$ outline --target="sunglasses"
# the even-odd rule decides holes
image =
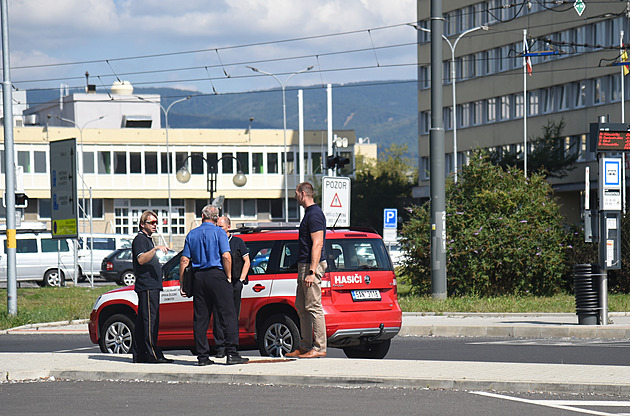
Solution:
[[[152,221],[147,221],[144,223],[152,225],[157,225],[158,221],[156,220]]]

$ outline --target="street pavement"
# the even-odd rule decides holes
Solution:
[[[170,382],[224,383],[391,387],[513,391],[534,391],[611,394],[626,396],[630,395],[630,371],[624,366],[582,365],[526,363],[406,360],[366,360],[341,358],[295,359],[250,357],[250,363],[236,366],[216,365],[197,368],[195,356],[176,355],[173,364],[132,364],[130,355],[79,353],[0,353],[0,381],[15,381],[36,379],[101,380],[138,380]],[[404,313],[400,336],[569,338],[630,339],[630,313],[610,313],[608,325],[579,325],[576,314],[476,314],[458,313],[438,314]],[[88,334],[85,320],[46,324],[36,324],[0,331],[1,334],[56,333]],[[224,359],[214,361],[224,365]]]

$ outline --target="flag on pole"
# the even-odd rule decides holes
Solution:
[[[628,62],[628,55],[626,50],[624,49],[622,52],[621,57],[621,61],[625,63],[626,62]],[[623,65],[623,72],[624,76],[629,74],[630,72],[630,68],[629,70],[628,65]]]
[[[531,58],[527,55],[529,54],[529,50],[528,45],[526,40],[524,40],[524,62],[527,68],[527,72],[531,77],[532,73],[532,67]]]

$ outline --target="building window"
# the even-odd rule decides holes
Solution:
[[[142,173],[142,167],[141,163],[142,157],[140,152],[130,152],[129,155],[129,159],[130,163],[129,170],[130,173]]]
[[[287,153],[286,154],[286,170],[287,174],[295,174],[295,156],[294,152],[289,152]]]
[[[425,180],[431,179],[430,178],[430,172],[429,157],[421,157],[420,160],[420,167],[419,171],[420,179]]]
[[[268,173],[273,173],[277,174],[279,172],[278,167],[278,153],[268,153],[267,156],[267,169]]]
[[[210,173],[214,172],[215,173],[219,173],[217,172],[218,166],[218,154],[216,153],[206,153],[206,159],[208,162],[208,168]]]
[[[500,116],[501,120],[509,120],[511,115],[511,96],[507,95],[509,96],[502,96],[501,99],[501,105]]]
[[[17,154],[17,158],[18,166],[24,167],[23,168],[23,172],[26,173],[30,173],[31,171],[30,155],[29,151],[18,151]]]
[[[237,152],[236,157],[239,163],[240,167],[240,168],[244,174],[249,174],[249,153],[245,152]]]
[[[314,174],[323,173],[322,158],[322,153],[320,152],[312,152],[311,154],[312,166],[312,172],[310,173]]]
[[[597,78],[593,80],[593,92],[594,90],[593,99],[593,104],[601,104],[606,102],[606,95],[604,78]]]
[[[37,173],[45,173],[47,172],[46,168],[47,160],[46,156],[46,152],[42,151],[34,151],[34,172]]]
[[[205,169],[204,166],[206,162],[204,161],[202,152],[192,152],[189,158],[186,154],[186,158],[181,162],[181,166],[177,166],[177,170],[187,163],[190,168],[191,174],[196,174],[200,175],[204,174]]]
[[[234,158],[232,153],[223,153],[222,156],[222,173],[227,174],[235,173],[234,172]]]
[[[171,159],[169,164],[169,156],[166,152],[162,152],[160,155],[161,174],[170,173],[172,173],[173,168],[172,163],[172,153],[170,154]]]
[[[483,120],[483,101],[477,101],[473,103],[473,111],[472,124],[474,125],[478,125],[482,124]]]
[[[252,174],[262,174],[264,173],[263,164],[263,153],[252,153]]]
[[[528,93],[529,101],[529,108],[528,115],[538,115],[539,113],[539,100],[538,91],[534,91],[536,92],[530,92]]]
[[[145,152],[144,154],[145,168],[145,174],[158,174],[157,152]]]
[[[95,172],[94,167],[94,152],[83,152],[83,172],[87,174],[92,174]]]
[[[495,122],[496,120],[496,98],[491,98],[487,100],[486,114],[488,123],[489,122]]]
[[[117,174],[127,174],[126,157],[126,152],[114,152],[114,173]]]
[[[522,94],[518,94],[514,96],[515,102],[515,118],[522,118],[523,116],[524,105],[523,100],[523,96]]]
[[[98,173],[101,174],[110,174],[111,172],[111,152],[107,151],[99,151],[98,154]]]

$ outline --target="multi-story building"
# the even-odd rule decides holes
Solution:
[[[36,124],[14,128],[16,164],[23,167],[23,187],[30,200],[21,218],[25,221],[41,221],[49,223],[51,214],[50,199],[49,142],[76,137],[79,175],[78,191],[80,208],[79,233],[89,232],[90,199],[92,207],[92,232],[135,234],[140,213],[147,208],[156,211],[159,217],[159,234],[166,240],[170,237],[174,247],[181,247],[185,234],[200,222],[200,209],[210,201],[207,189],[210,169],[217,169],[215,198],[224,195],[223,210],[236,222],[286,221],[284,189],[288,189],[288,220],[299,220],[298,206],[293,197],[303,166],[305,179],[318,183],[325,172],[327,131],[304,131],[304,163],[299,162],[298,130],[287,130],[287,185],[284,180],[284,133],[282,129],[168,129],[160,127],[160,97],[156,95],[134,95],[114,89],[112,94],[81,93],[62,96],[59,101],[33,107],[26,111],[24,119]],[[334,134],[348,138],[350,145],[339,153],[354,160],[355,131],[339,130]],[[180,183],[176,178],[176,171],[185,165],[191,174],[190,182]],[[238,188],[232,180],[239,169],[247,176],[247,184]],[[2,166],[0,183],[4,184],[4,153],[0,157]],[[169,222],[168,205],[172,208]],[[171,166],[169,175],[169,153]],[[83,214],[83,200],[86,206]]]
[[[531,57],[532,75],[527,77],[527,142],[542,134],[542,128],[550,121],[567,123],[562,136],[566,152],[576,152],[579,156],[577,167],[564,178],[550,179],[568,222],[578,222],[580,217],[580,194],[584,186],[584,166],[591,166],[591,172],[597,172],[594,152],[590,154],[587,144],[590,123],[598,122],[598,116],[610,115],[610,122],[622,122],[622,108],[621,67],[608,65],[620,59],[620,35],[623,30],[629,39],[627,2],[582,2],[587,6],[580,17],[571,2],[554,3],[537,0],[514,2],[510,0],[454,0],[443,3],[444,35],[453,45],[458,38],[455,49],[456,118],[452,110],[451,48],[443,39],[443,111],[447,176],[466,163],[470,151],[477,148],[521,150],[524,145],[524,103],[523,36],[526,29],[529,52],[549,51],[550,55]],[[430,96],[430,32],[418,28],[418,62],[419,158],[420,175],[419,186],[415,191],[417,197],[429,197],[429,136],[431,103]],[[417,16],[419,28],[430,29],[430,7],[427,1],[418,0]],[[453,157],[453,120],[457,122],[457,159]],[[627,77],[623,94],[627,112],[630,93]],[[486,26],[488,30],[465,31]]]

